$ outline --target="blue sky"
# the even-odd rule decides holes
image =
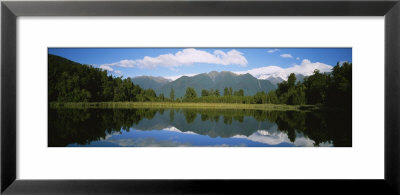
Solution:
[[[78,63],[87,64],[107,70],[111,74],[115,76],[132,77],[144,75],[155,76],[171,77],[183,75],[190,75],[213,71],[230,71],[240,73],[244,73],[248,72],[254,75],[262,71],[271,72],[272,68],[264,68],[272,66],[274,71],[301,71],[307,69],[308,73],[312,69],[321,67],[321,70],[325,68],[325,72],[337,63],[345,61],[352,62],[352,48],[48,48],[49,53],[67,58]]]

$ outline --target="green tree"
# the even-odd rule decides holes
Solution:
[[[239,90],[234,92],[234,96],[244,96],[244,90],[242,89]]]
[[[209,94],[209,96],[215,96],[215,92],[214,89],[210,89]]]
[[[226,86],[224,89],[224,92],[223,96],[228,96],[229,94],[229,90]]]
[[[327,88],[327,93],[326,102],[328,106],[344,108],[350,111],[351,111],[352,103],[352,63],[346,62],[342,64],[338,63],[337,63],[335,67],[333,68],[332,73],[332,77],[330,85],[328,89]]]
[[[269,91],[267,95],[267,99],[266,103],[274,104],[278,104],[279,102],[279,100],[275,92],[276,91],[270,91],[270,93]]]
[[[133,89],[131,91],[132,96],[134,96],[133,102],[134,101],[138,101],[138,96],[142,93],[143,93],[142,87],[141,89],[139,85],[134,85]]]
[[[286,103],[290,105],[302,105],[306,103],[305,96],[305,87],[303,84],[299,83],[293,88],[290,88],[289,92],[288,93],[288,99]]]
[[[306,88],[303,84],[299,82],[296,85],[296,77],[294,73],[291,73],[289,76],[287,81],[284,81],[278,84],[278,88],[275,92],[275,94],[273,93],[267,95],[267,102],[276,102],[276,97],[279,101],[279,103],[287,104],[292,105],[299,105],[304,104],[306,103],[305,92]]]
[[[122,78],[120,77],[114,79],[114,96],[113,101],[117,102],[120,101],[124,101],[128,98],[126,96],[124,87],[122,83]]]
[[[159,99],[162,101],[166,100],[165,99],[164,94],[162,92],[159,96]]]
[[[112,78],[110,75],[109,77],[105,75],[106,76],[102,76],[101,80],[101,84],[103,89],[102,92],[102,97],[103,95],[102,101],[112,101],[114,96],[113,91],[114,93],[113,87]]]
[[[254,102],[257,104],[264,104],[266,101],[266,95],[264,91],[260,92],[257,92],[254,97]]]
[[[87,65],[77,63],[61,57],[49,54],[48,57],[48,101],[51,102],[55,101],[64,102],[82,102],[89,101],[87,102],[102,101],[132,101],[145,100],[145,98],[139,98],[144,91],[138,86],[133,84],[130,78],[123,79],[122,77],[107,76],[107,71]]]
[[[326,96],[326,92],[330,81],[329,75],[323,74],[320,73],[319,70],[315,70],[313,74],[304,80],[304,84],[306,88],[306,94],[307,104],[324,104],[325,102]]]
[[[173,102],[174,101],[175,95],[175,93],[173,88],[171,88],[170,93],[170,98]]]
[[[188,87],[186,90],[186,92],[184,98],[186,100],[192,100],[196,98],[197,98],[197,94],[195,90],[193,89],[195,88]]]
[[[219,89],[216,89],[214,93],[215,96],[218,97],[220,96],[220,92]]]
[[[288,82],[287,80],[288,84],[288,86],[289,88],[293,88],[295,86],[296,78],[295,74],[293,73],[291,73],[288,78]]]
[[[204,97],[209,96],[209,92],[207,90],[203,89],[201,93],[201,96]]]
[[[145,90],[144,91],[144,95],[146,99],[146,100],[150,101],[154,101],[156,98],[157,97],[155,91],[152,89],[147,89]]]

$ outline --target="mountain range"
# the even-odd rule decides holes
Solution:
[[[232,72],[226,71],[216,72],[218,71],[214,71],[207,73],[203,73],[192,76],[183,76],[175,80],[169,80],[162,77],[142,76],[132,78],[131,81],[145,89],[151,88],[155,91],[157,95],[161,94],[161,93],[168,97],[172,87],[174,89],[176,98],[183,97],[186,91],[186,88],[190,87],[194,88],[198,96],[200,96],[202,89],[211,90],[209,89],[219,90],[222,97],[225,87],[232,88],[233,91],[244,90],[244,95],[253,95],[260,91],[268,92],[277,88],[277,83],[278,83],[284,80],[277,78],[274,80],[268,80],[258,79],[248,73],[244,74],[236,74]]]
[[[331,72],[333,67],[329,65],[319,62],[312,62],[307,59],[303,59],[300,65],[294,65],[290,67],[285,68],[277,66],[268,66],[251,69],[250,70],[235,72],[238,74],[243,74],[248,73],[255,77],[255,78],[265,80],[269,80],[274,83],[278,83],[284,81],[282,80],[286,80],[291,73],[295,73],[298,80],[302,81],[305,76],[309,76],[313,74],[314,70],[318,69],[322,73],[327,73]]]
[[[139,84],[139,86],[145,89],[158,89],[164,85],[170,82],[171,80],[163,78],[163,77],[142,76],[141,76],[136,77],[132,78],[131,77],[131,81],[136,84]]]

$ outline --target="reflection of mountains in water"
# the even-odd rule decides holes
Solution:
[[[49,109],[49,133],[48,146],[65,146],[72,143],[76,143],[81,145],[85,145],[93,141],[106,140],[106,136],[122,130],[129,131],[133,129],[144,131],[153,130],[174,129],[184,132],[192,132],[201,135],[206,135],[213,138],[218,137],[226,138],[233,137],[247,137],[251,139],[262,141],[268,138],[279,140],[286,140],[297,145],[305,145],[309,146],[310,142],[304,139],[312,140],[314,145],[324,145],[324,143],[331,143],[335,146],[351,146],[351,113],[327,113],[280,111],[242,110],[189,109],[86,109]],[[302,141],[307,143],[300,144]]]
[[[172,126],[183,132],[193,132],[202,135],[207,135],[211,137],[232,137],[236,135],[241,135],[248,136],[261,129],[269,130],[273,130],[274,125],[277,132],[277,128],[276,124],[267,120],[261,121],[257,121],[254,117],[248,116],[232,116],[226,115],[212,114],[200,111],[178,110],[169,110],[162,113],[158,112],[152,119],[143,119],[137,124],[135,124],[131,127],[138,130],[153,130],[157,129],[159,130],[166,129]],[[169,116],[173,114],[174,115],[173,119]]]
[[[314,146],[315,142],[307,137],[306,137],[301,133],[296,133],[296,140],[292,143],[288,137],[289,136],[285,133],[278,131],[276,125],[274,125],[271,129],[267,130],[258,130],[248,136],[242,135],[238,135],[232,136],[232,138],[236,138],[249,140],[251,141],[260,143],[265,144],[269,146],[294,146],[309,147]],[[165,131],[169,131],[183,133],[194,134],[199,135],[195,133],[190,131],[184,132],[180,130],[175,127],[171,127],[163,129]],[[328,142],[320,143],[320,146],[333,146],[334,145],[330,142],[332,141]]]

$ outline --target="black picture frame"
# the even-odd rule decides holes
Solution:
[[[78,194],[96,193],[109,194],[173,194],[177,193],[198,194],[212,193],[217,194],[247,194],[277,192],[285,194],[303,193],[314,194],[344,194],[353,193],[400,194],[400,154],[400,124],[397,120],[400,116],[400,37],[400,5],[399,0],[342,0],[338,1],[312,0],[297,0],[225,1],[221,0],[211,1],[116,1],[1,1],[1,192],[5,194]],[[16,21],[18,16],[385,16],[385,141],[385,174],[383,180],[22,180],[16,179],[16,99],[17,73],[16,56],[17,42],[16,38],[17,30]]]

